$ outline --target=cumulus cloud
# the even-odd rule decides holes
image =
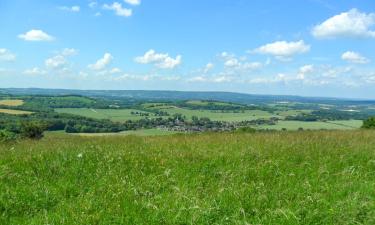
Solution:
[[[102,70],[108,65],[112,62],[113,58],[113,56],[109,53],[105,53],[103,57],[104,58],[99,59],[95,64],[91,64],[87,67],[90,69],[95,70]]]
[[[48,34],[41,30],[32,29],[24,34],[17,35],[19,36],[17,37],[26,41],[53,41],[54,39],[54,37]]]
[[[40,75],[44,75],[48,73],[46,71],[41,69],[37,67],[33,67],[35,68],[25,70],[23,73],[27,75],[34,75],[32,76]]]
[[[314,72],[314,66],[312,65],[307,65],[300,67],[297,77],[297,79],[301,79],[302,80],[306,78],[306,75],[310,74]]]
[[[292,56],[309,52],[311,47],[308,45],[302,40],[295,42],[279,41],[267,44],[260,47],[254,50],[255,53],[271,55],[275,56],[278,59],[283,60],[287,60],[291,58]]]
[[[348,52],[343,53],[341,57],[344,60],[350,63],[361,64],[365,64],[370,62],[370,60],[360,54],[356,52],[350,51],[346,51]]]
[[[56,56],[46,59],[45,64],[47,68],[54,69],[60,68],[66,65],[67,63],[67,61],[63,55],[56,55]]]
[[[78,50],[77,50],[73,48],[66,48],[62,50],[61,53],[63,56],[71,56],[76,55],[78,54]]]
[[[210,63],[206,64],[206,65],[203,70],[204,73],[208,73],[209,72],[214,68],[214,64],[213,63]]]
[[[14,61],[16,59],[16,55],[9,51],[8,49],[0,48],[0,61]]]
[[[79,12],[80,10],[80,6],[75,6],[69,7],[65,6],[62,6],[58,8],[65,11],[74,12]]]
[[[370,29],[375,23],[375,13],[365,14],[356,9],[351,9],[350,11],[341,13],[341,14],[333,16],[322,23],[314,27],[312,31],[312,35],[317,38],[325,39],[329,38],[350,37],[358,37],[365,38],[370,37],[375,38],[375,31]]]
[[[114,2],[112,5],[104,4],[103,7],[105,9],[114,11],[116,15],[124,17],[130,17],[132,14],[132,10],[127,8],[123,8],[122,4],[117,2]]]
[[[140,5],[141,4],[141,0],[125,0],[123,1],[131,5]]]
[[[176,58],[173,58],[168,55],[170,54],[164,53],[157,53],[152,49],[148,51],[142,56],[140,56],[135,58],[135,62],[142,64],[153,64],[159,68],[166,69],[173,69],[182,63],[182,56],[177,54]]]
[[[246,57],[237,57],[233,54],[227,53],[228,52],[224,52],[220,54],[220,56],[224,61],[224,66],[227,72],[244,72],[259,69],[263,67],[263,64],[259,62],[251,62],[247,61]]]

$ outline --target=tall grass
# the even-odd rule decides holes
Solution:
[[[160,137],[117,136],[113,137],[84,137],[57,135],[49,136],[40,141],[23,141],[12,144],[0,144],[0,224],[182,224],[375,224],[375,131],[306,131],[245,134],[221,134],[179,135]]]

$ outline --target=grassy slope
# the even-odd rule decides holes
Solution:
[[[309,132],[289,132],[246,134],[221,134],[181,135],[162,137],[83,137],[62,135],[50,136],[38,142],[25,141],[15,144],[0,144],[0,224],[268,224],[375,224],[375,147],[374,131],[313,131]]]

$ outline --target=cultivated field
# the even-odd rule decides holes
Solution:
[[[22,100],[0,100],[0,106],[20,106],[24,104],[24,101]]]
[[[279,132],[247,134],[220,133],[216,134],[178,135],[163,137],[138,137],[134,136],[84,137],[69,135],[53,135],[39,141],[26,140],[14,143],[0,143],[0,224],[143,224],[336,224],[375,224],[375,131],[325,131]]]
[[[34,112],[20,110],[4,109],[0,109],[0,113],[10,114],[17,115],[22,115],[31,114]]]

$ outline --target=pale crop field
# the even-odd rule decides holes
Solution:
[[[4,109],[0,109],[0,113],[9,114],[18,115],[22,115],[31,114],[34,112],[20,110]]]
[[[1,105],[6,106],[20,106],[24,104],[24,101],[22,100],[0,100],[0,107]]]

